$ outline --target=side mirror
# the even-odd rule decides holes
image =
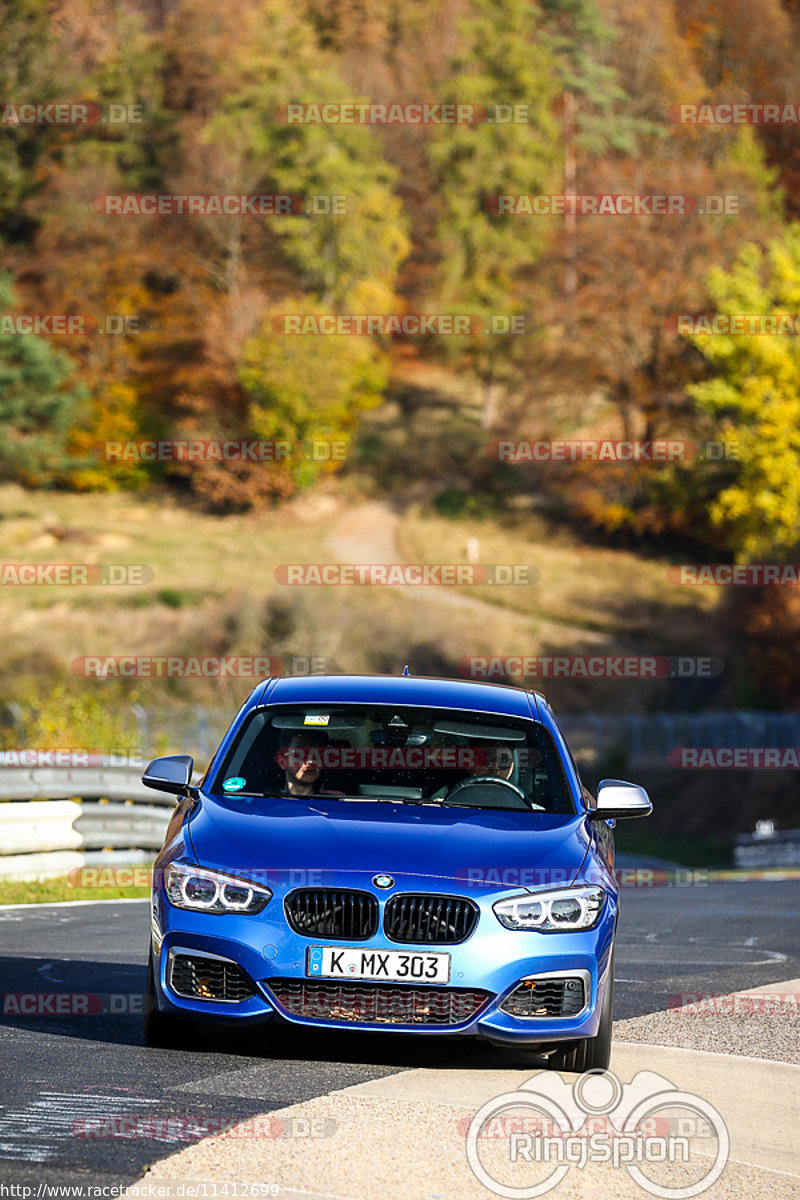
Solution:
[[[601,781],[598,788],[595,808],[589,810],[587,814],[590,820],[601,820],[649,816],[652,811],[652,804],[646,791],[639,785],[619,780],[607,779]]]
[[[155,758],[150,762],[141,778],[142,783],[146,786],[156,790],[180,796],[189,794],[191,787],[191,781],[194,765],[193,757],[186,755],[174,755]]]

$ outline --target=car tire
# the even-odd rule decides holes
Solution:
[[[613,1016],[614,956],[612,951],[609,969],[609,981],[605,993],[598,1032],[596,1036],[565,1043],[560,1047],[550,1053],[548,1057],[548,1068],[568,1072],[583,1073],[590,1070],[608,1069],[611,1055]]]
[[[187,1044],[188,1025],[185,1021],[157,1010],[153,966],[153,952],[151,944],[148,954],[148,962],[144,1009],[144,1039],[148,1046],[162,1048],[181,1048]]]

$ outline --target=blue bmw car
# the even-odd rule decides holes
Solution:
[[[638,785],[605,779],[594,796],[583,786],[569,748],[544,697],[509,686],[406,676],[271,677],[258,685],[241,708],[199,784],[192,784],[193,760],[184,754],[154,759],[142,777],[145,785],[180,797],[154,870],[145,1026],[149,1045],[183,1044],[192,1023],[301,1025],[340,1029],[471,1036],[544,1053],[554,1068],[579,1072],[609,1065],[612,1026],[614,943],[620,893],[613,872],[613,828],[616,818],[649,815],[650,799]]]

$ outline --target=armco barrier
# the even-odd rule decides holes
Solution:
[[[5,855],[48,852],[58,852],[77,849],[81,844],[80,834],[73,828],[73,824],[81,814],[81,804],[68,800],[20,803],[12,802],[0,805],[0,854]]]
[[[99,862],[139,862],[151,859],[162,843],[175,799],[146,788],[140,782],[145,763],[130,766],[105,765],[95,768],[3,768],[0,772],[0,874],[0,878],[24,880],[41,879],[69,873],[72,869]]]
[[[147,763],[143,761],[134,765],[104,765],[96,767],[0,767],[0,800],[71,799],[145,800],[152,804],[162,803],[171,806],[173,802],[171,798],[144,787],[141,781],[141,775]]]

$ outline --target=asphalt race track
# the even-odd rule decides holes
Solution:
[[[0,1181],[9,1184],[117,1184],[135,1181],[149,1165],[186,1145],[184,1124],[169,1128],[163,1118],[229,1123],[414,1068],[474,1071],[523,1067],[517,1055],[467,1040],[310,1033],[301,1029],[233,1036],[199,1045],[196,1051],[151,1050],[143,1045],[140,1012],[144,987],[148,906],[146,901],[50,906],[11,907],[0,910],[2,990],[6,999],[0,1032]],[[625,889],[617,947],[615,1016],[618,1020],[664,1011],[677,994],[736,992],[800,977],[800,883],[787,881],[713,883],[701,886]],[[9,994],[88,993],[114,997],[119,1013],[22,1016],[9,1011]],[[156,1136],[102,1138],[82,1136],[84,1119],[134,1114],[151,1119]]]

